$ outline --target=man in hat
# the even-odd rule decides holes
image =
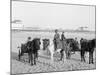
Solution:
[[[54,41],[54,45],[55,51],[57,48],[57,44],[59,44],[60,38],[60,36],[57,29],[55,30]]]
[[[63,31],[61,35],[61,40],[65,40],[64,31]]]
[[[31,37],[28,37],[25,43],[26,45],[27,43],[27,42],[31,41]]]
[[[28,37],[25,43],[25,46],[28,46],[30,41],[31,41],[31,37]]]

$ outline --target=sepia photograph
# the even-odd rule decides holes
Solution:
[[[12,0],[11,3],[11,29],[10,27],[11,35],[11,51],[10,49],[11,56],[10,60],[11,60],[10,64],[11,68],[11,74],[30,74],[41,73],[60,72],[74,71],[87,70],[95,70],[96,68],[96,6],[94,5],[89,5],[73,4],[61,3],[45,2],[22,0]]]

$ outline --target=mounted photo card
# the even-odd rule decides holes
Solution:
[[[96,6],[94,5],[86,5],[76,4],[58,3],[48,2],[44,2],[21,0],[12,0],[11,3],[11,74],[28,74],[41,73],[60,72],[74,71],[85,70],[95,70],[96,68]]]

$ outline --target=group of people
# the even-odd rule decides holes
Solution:
[[[58,41],[59,43],[60,37],[60,33],[59,35],[58,30],[55,30],[54,41],[55,46],[56,48]],[[27,45],[29,44],[27,43],[31,41],[31,37],[28,37],[25,43]],[[64,32],[62,32],[61,39],[62,40],[64,40],[65,39]]]
[[[63,31],[60,38],[60,34],[58,32],[58,30],[55,30],[54,41],[54,43],[55,47],[54,45],[56,51],[56,47],[57,49],[61,41],[64,41],[66,38],[64,34],[66,32]],[[77,38],[74,39],[77,40]]]
[[[60,41],[62,41],[66,39],[64,34],[64,30],[62,33],[60,38],[60,34],[59,34],[57,29],[56,28],[53,40],[55,47],[54,45],[56,51],[57,45],[59,46],[58,43],[59,45]],[[28,37],[27,41],[25,43],[28,47],[30,40],[31,42],[31,37]],[[74,39],[77,41],[77,38]]]
[[[77,42],[77,38],[73,39],[74,38],[65,38],[64,32],[63,31],[60,38],[60,33],[59,35],[58,30],[55,30],[55,32],[53,40],[54,45],[52,49],[52,44],[50,47],[49,45],[51,52],[52,57],[51,55],[52,59],[53,57],[53,55],[52,54],[57,51],[58,48],[58,50],[61,49],[60,54],[61,52],[61,60],[63,57],[63,51],[66,51],[67,52],[66,55],[68,55],[68,53],[71,54],[69,52],[74,51],[72,52],[79,51],[81,55],[81,60],[83,61],[84,60],[85,62],[85,58],[84,55],[87,50],[89,53],[89,63],[93,63],[93,53],[95,46],[96,42],[95,44],[96,40],[96,39],[89,40],[83,39],[80,40],[80,44],[78,40]],[[28,38],[25,44],[24,44],[28,49],[29,50],[31,50],[31,51],[29,51],[29,58],[32,58],[32,51],[33,53],[32,49],[33,51],[34,49],[34,54],[35,56],[34,61],[36,64],[35,58],[38,57],[38,55],[37,57],[38,53],[37,55],[38,51],[36,51],[40,49],[40,45],[41,41],[40,43],[40,37],[38,41],[35,41],[38,39],[34,39],[34,41],[32,41],[31,37],[28,37]],[[20,50],[23,51],[22,53],[26,52],[25,51],[24,47],[23,49]],[[58,47],[60,46],[60,43],[62,47]],[[45,41],[44,45],[46,43]],[[35,46],[34,47],[34,48],[31,47]],[[49,43],[49,40],[48,41]],[[53,51],[54,50],[56,51]]]
[[[56,51],[57,46],[60,42],[60,40],[65,40],[63,39],[65,39],[64,32],[62,32],[61,37],[61,39],[60,38],[60,33],[59,35],[58,30],[55,30],[54,40],[53,38],[54,43],[55,47],[54,45]]]
[[[60,33],[59,35],[57,28],[55,31],[53,42],[54,40],[55,49],[56,51],[57,45],[58,44],[59,44],[60,40],[65,40],[63,39],[65,39],[64,32],[62,32],[61,37],[61,39],[60,38]],[[31,37],[28,37],[26,42],[24,43],[27,45],[29,45],[30,40],[31,42]]]
[[[60,38],[60,34],[59,36],[58,30],[55,30],[54,40],[59,40]],[[64,40],[65,39],[64,32],[64,30],[61,35],[61,40]]]

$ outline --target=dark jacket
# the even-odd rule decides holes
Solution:
[[[31,48],[31,41],[28,41],[26,45],[29,51]]]
[[[61,36],[61,40],[65,40],[65,37],[63,33]]]

